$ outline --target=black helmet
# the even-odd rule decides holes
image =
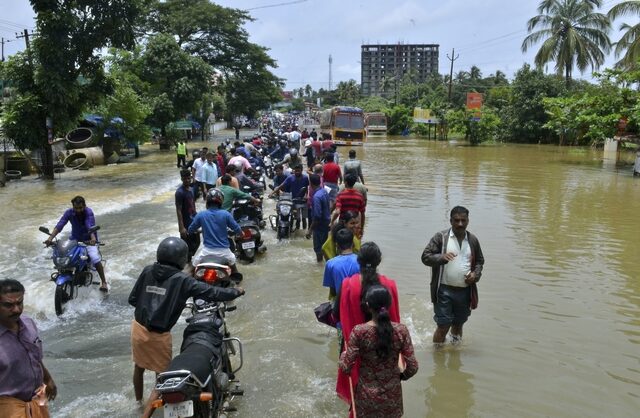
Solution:
[[[200,157],[200,152],[196,150],[192,152],[192,156],[194,160]]]
[[[219,189],[213,188],[208,191],[206,199],[208,205],[209,204],[216,204],[219,206],[221,206],[224,200],[224,195]]]
[[[180,238],[176,237],[166,237],[159,245],[157,249],[157,262],[161,264],[167,264],[182,269],[187,264],[188,258],[188,246],[186,242]]]

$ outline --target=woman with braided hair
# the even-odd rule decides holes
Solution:
[[[390,321],[389,310],[391,303],[391,295],[385,287],[380,285],[372,285],[366,293],[365,298],[367,308],[371,315],[371,320],[363,324],[357,325],[353,328],[346,351],[341,354],[339,365],[340,369],[348,374],[357,360],[361,361],[358,384],[355,389],[354,402],[358,417],[402,417],[403,410],[401,381],[406,380],[416,374],[418,367],[410,335],[406,325]]]
[[[358,256],[358,262],[361,272],[343,280],[334,305],[334,312],[339,321],[344,339],[344,348],[348,345],[352,330],[357,325],[362,324],[372,319],[372,315],[366,304],[365,296],[370,287],[377,285],[382,285],[388,290],[391,296],[391,300],[388,312],[391,321],[400,322],[397,286],[395,281],[377,273],[377,268],[381,261],[381,252],[377,244],[373,242],[365,242],[361,247]],[[351,398],[350,394],[349,375],[355,388],[357,384],[360,364],[359,358],[351,367],[350,375],[339,369],[336,390],[340,398],[349,403]]]

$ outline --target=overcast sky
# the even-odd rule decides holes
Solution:
[[[267,0],[218,0],[219,5],[248,10],[255,20],[245,25],[251,41],[269,48],[269,54],[278,61],[278,67],[273,71],[277,76],[286,79],[286,89],[290,90],[310,84],[314,89],[327,88],[329,80],[329,55],[333,57],[332,74],[333,85],[353,78],[360,84],[360,53],[362,44],[426,43],[440,45],[439,69],[441,74],[449,74],[451,51],[455,47],[454,73],[477,65],[485,77],[500,69],[510,78],[525,62],[532,63],[537,46],[524,55],[521,51],[522,41],[527,34],[526,21],[537,14],[538,0]],[[15,33],[21,29],[34,27],[33,12],[27,0],[0,0],[0,35],[9,41],[5,46],[5,56],[24,49],[24,39],[15,39]],[[608,10],[620,0],[604,1],[604,12]],[[620,38],[616,30],[611,33],[612,42]],[[605,65],[611,66],[615,59],[611,54]],[[620,25],[619,21],[614,23],[615,29]],[[583,77],[591,78],[587,72]],[[548,68],[553,71],[553,63]]]

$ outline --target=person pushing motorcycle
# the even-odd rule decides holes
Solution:
[[[228,288],[216,287],[199,281],[182,271],[187,262],[189,248],[185,241],[176,237],[167,237],[159,244],[156,254],[157,262],[144,268],[137,280],[128,298],[129,304],[135,307],[135,315],[131,329],[131,342],[134,365],[133,381],[136,400],[143,401],[143,375],[145,370],[152,370],[159,374],[166,370],[172,358],[172,345],[171,330],[176,323],[185,307],[188,297],[199,298],[209,301],[230,301],[246,293],[241,287]],[[152,404],[158,397],[158,393],[154,389],[145,408],[144,417],[150,417],[153,410]]]
[[[70,239],[87,243],[87,253],[100,278],[101,282],[100,291],[104,292],[108,292],[108,287],[104,272],[104,268],[101,262],[102,258],[97,245],[97,232],[88,233],[90,229],[95,226],[95,217],[93,211],[86,204],[85,199],[81,196],[76,196],[71,200],[72,208],[66,210],[51,233],[48,239],[44,242],[47,246],[51,245],[53,240],[57,234],[63,230],[68,221],[71,223],[72,229]]]

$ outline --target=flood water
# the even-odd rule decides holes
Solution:
[[[640,406],[640,180],[632,177],[630,168],[603,163],[601,151],[549,146],[495,145],[476,147],[411,138],[374,139],[358,150],[369,191],[365,239],[377,242],[384,253],[380,271],[398,282],[402,320],[410,329],[420,367],[418,374],[403,385],[406,417],[636,417]],[[172,195],[179,183],[173,152],[163,153],[148,145],[135,163],[63,173],[54,183],[25,178],[0,189],[0,276],[19,279],[26,285],[25,312],[37,320],[45,346],[45,362],[58,385],[58,398],[50,405],[53,417],[133,417],[139,414],[133,395],[129,334],[133,311],[126,299],[142,267],[154,261],[156,246],[165,236],[178,234]],[[337,351],[336,332],[316,322],[312,309],[326,298],[327,290],[321,287],[323,266],[316,263],[311,243],[300,234],[279,244],[269,228],[264,233],[268,251],[252,265],[240,266],[247,294],[228,317],[230,331],[244,341],[245,365],[238,374],[246,393],[233,404],[239,408],[231,417],[345,417],[348,407],[334,395]],[[463,345],[436,350],[431,343],[434,327],[429,292],[429,271],[420,261],[421,252],[434,233],[448,226],[448,212],[456,204],[470,209],[470,230],[478,236],[487,262],[479,286],[480,305],[466,324]],[[84,195],[102,227],[103,251],[112,292],[104,299],[96,289],[82,289],[79,298],[71,302],[62,318],[54,316],[52,264],[37,226],[53,227],[73,196]],[[174,328],[174,350],[180,346],[183,320]],[[146,374],[145,394],[152,388],[153,376]],[[273,213],[273,202],[265,200],[265,214]],[[348,149],[340,149],[343,163]]]

